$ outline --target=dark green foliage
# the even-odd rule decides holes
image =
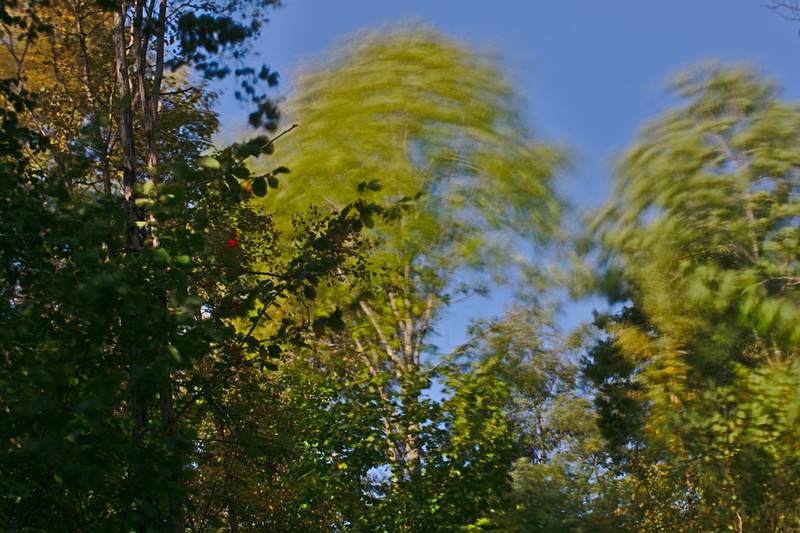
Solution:
[[[641,435],[645,414],[642,404],[642,385],[637,382],[635,375],[637,367],[616,344],[613,340],[599,340],[588,352],[582,363],[582,372],[584,377],[596,391],[594,402],[598,417],[598,426],[607,443],[610,454],[621,468],[625,462],[620,460],[629,450],[641,444]],[[644,317],[634,308],[624,308],[620,314],[612,319],[598,320],[597,327],[601,329],[607,329],[609,320],[621,323],[632,323],[642,327],[647,327],[642,322]]]
[[[383,209],[370,203],[299,226],[291,252],[280,256],[274,252],[275,230],[269,218],[242,204],[257,176],[242,164],[242,158],[273,152],[273,140],[259,137],[245,144],[200,157],[217,123],[213,113],[204,113],[202,88],[176,92],[160,101],[158,118],[150,132],[165,142],[157,159],[147,143],[120,126],[121,138],[133,139],[122,156],[114,154],[100,172],[107,186],[101,192],[84,167],[59,158],[71,150],[83,151],[90,145],[54,138],[58,151],[22,124],[37,113],[17,80],[2,82],[0,237],[2,300],[0,318],[3,352],[0,379],[0,528],[11,531],[176,531],[205,522],[204,510],[219,505],[219,496],[203,490],[203,449],[215,431],[230,434],[242,424],[219,416],[219,411],[239,405],[235,398],[260,386],[254,376],[274,368],[282,346],[302,338],[303,321],[288,325],[275,337],[262,340],[251,335],[274,308],[340,271],[349,258],[364,217],[379,218]],[[262,180],[273,189],[287,169],[280,166]],[[262,457],[281,456],[279,444],[264,445]],[[244,266],[256,262],[269,263],[275,270],[255,271]],[[76,133],[77,138],[100,140],[92,129]],[[276,420],[259,427],[261,435],[282,423]],[[227,500],[229,520],[235,521],[232,496]],[[131,103],[122,97],[118,102],[123,111]],[[322,239],[330,244],[323,250],[314,245]],[[94,108],[70,110],[90,114]],[[179,121],[193,112],[191,122]]]
[[[249,334],[277,301],[305,291],[340,267],[347,254],[343,250],[361,224],[359,211],[317,222],[318,234],[298,242],[294,255],[278,262],[282,270],[268,277],[245,270],[242,262],[271,239],[268,219],[259,220],[236,202],[237,192],[227,186],[234,161],[224,150],[203,168],[182,167],[162,187],[142,186],[138,203],[152,214],[151,230],[161,243],[133,257],[124,251],[124,220],[117,204],[102,198],[54,200],[46,182],[20,162],[6,157],[7,172],[2,257],[4,267],[2,325],[5,346],[0,429],[4,442],[0,505],[5,527],[21,531],[51,530],[61,523],[82,531],[109,531],[122,525],[155,524],[166,518],[165,502],[190,497],[187,483],[196,473],[197,439],[204,411],[218,391],[229,391],[245,368],[269,367],[281,349],[275,345],[264,346]],[[147,418],[141,439],[130,440],[131,420],[125,416],[134,402],[156,402],[165,373],[174,375],[176,421],[166,428]],[[228,320],[240,316],[249,329],[237,334]],[[332,244],[321,253],[313,245],[319,237]],[[164,474],[178,470],[180,477],[165,485]],[[25,139],[24,130],[12,130],[17,139]],[[22,150],[9,142],[9,152]]]

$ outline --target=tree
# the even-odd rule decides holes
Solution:
[[[619,159],[615,196],[598,219],[599,236],[611,268],[607,286],[612,294],[630,301],[628,310],[605,322],[610,341],[596,351],[588,368],[615,420],[606,415],[606,428],[617,432],[617,449],[627,456],[629,471],[653,494],[661,491],[669,501],[684,502],[673,509],[647,507],[638,528],[655,531],[681,524],[694,530],[728,527],[734,530],[776,531],[797,526],[796,489],[779,482],[794,470],[796,433],[788,424],[794,407],[774,400],[794,387],[798,344],[797,241],[800,116],[797,106],[779,101],[773,87],[750,69],[709,67],[679,75],[674,82],[675,93],[686,102],[645,127],[638,142]]]
[[[349,200],[355,187],[393,206],[400,217],[392,224],[378,227],[365,220],[372,243],[370,278],[355,280],[344,290],[312,292],[317,301],[310,314],[320,334],[312,364],[336,394],[328,405],[335,423],[327,422],[328,429],[342,423],[339,406],[370,405],[345,427],[359,426],[365,431],[327,450],[323,444],[309,452],[343,458],[328,465],[346,465],[347,475],[329,476],[356,488],[362,506],[345,516],[351,527],[423,531],[463,525],[482,513],[502,482],[506,440],[501,404],[505,391],[482,376],[480,368],[456,363],[456,356],[426,359],[425,352],[433,352],[430,335],[447,307],[459,299],[483,293],[488,285],[512,272],[532,271],[535,260],[513,250],[535,250],[555,233],[560,209],[552,187],[552,175],[565,164],[563,150],[532,139],[519,116],[518,98],[492,61],[442,37],[427,27],[405,27],[358,37],[300,71],[283,113],[300,126],[285,143],[285,160],[295,171],[282,189],[265,197],[265,209],[297,214],[309,203],[324,205],[337,213]],[[442,381],[451,395],[441,401],[432,399],[428,391]]]
[[[617,255],[628,276],[654,294],[645,304],[645,310],[656,328],[670,328],[683,338],[695,336],[708,321],[719,327],[723,316],[766,339],[792,346],[797,344],[795,273],[797,245],[792,227],[798,215],[793,195],[796,188],[794,140],[797,134],[797,117],[794,108],[775,99],[772,87],[747,70],[713,70],[707,73],[690,73],[676,80],[677,95],[691,100],[685,108],[670,113],[644,130],[642,142],[628,152],[621,163],[617,192],[619,200],[608,207],[603,220],[610,222],[603,233],[606,246]],[[718,342],[719,348],[707,351],[736,350],[729,342],[739,335],[727,329],[716,338],[713,334],[698,336]],[[658,269],[666,269],[687,280],[676,286],[659,285]],[[716,309],[705,321],[692,308],[695,301]],[[670,320],[673,326],[659,324],[659,314],[675,317],[686,312],[683,320]],[[682,291],[688,298],[666,298],[672,291]],[[636,177],[638,170],[645,170],[647,178]],[[676,249],[682,253],[678,258],[668,256]],[[775,346],[774,356],[780,357],[781,346]]]
[[[603,527],[597,528],[598,513],[593,513],[603,484],[609,485],[609,479],[605,479],[606,459],[591,402],[581,382],[577,355],[586,343],[579,332],[569,338],[563,335],[556,324],[552,311],[536,305],[518,305],[508,308],[501,319],[477,326],[485,332],[473,348],[477,357],[498,360],[494,375],[506,385],[510,393],[506,407],[515,441],[515,461],[511,470],[512,485],[494,516],[484,522],[484,527],[490,524],[508,531],[603,531]]]
[[[0,383],[0,432],[3,444],[0,489],[0,516],[5,529],[20,531],[180,531],[203,524],[203,510],[220,506],[201,489],[202,455],[219,418],[218,399],[234,396],[254,372],[269,370],[276,345],[300,335],[297,327],[268,342],[251,334],[276,302],[292,298],[313,280],[323,280],[345,266],[363,218],[380,216],[380,209],[362,202],[360,210],[315,220],[313,239],[300,231],[291,252],[271,261],[277,271],[259,272],[243,266],[265,258],[263,243],[275,234],[268,218],[242,206],[243,188],[257,189],[266,177],[252,174],[242,160],[274,152],[274,140],[263,136],[200,156],[217,121],[204,113],[205,94],[179,72],[173,79],[184,93],[166,95],[168,68],[191,67],[206,77],[224,75],[226,53],[239,60],[260,22],[238,22],[238,4],[204,4],[200,11],[164,2],[0,4],[8,54],[16,63],[15,78],[4,80],[0,156],[4,170],[2,210],[2,324],[5,368]],[[275,73],[244,68],[246,93],[260,104],[251,121],[267,124],[277,116],[274,104],[259,96],[251,79],[275,83]],[[60,85],[55,104],[36,106],[28,90],[35,81],[47,86]],[[221,507],[231,529],[247,518],[231,498]],[[93,167],[91,150],[99,146],[109,158]],[[44,61],[33,65],[23,59],[17,46]],[[237,318],[252,328],[238,333],[232,323]],[[323,253],[312,245],[320,237],[330,244]],[[262,433],[281,421],[272,420],[260,429]],[[268,175],[272,185],[283,169]],[[62,62],[66,49],[76,53]],[[75,105],[61,108],[72,97]]]

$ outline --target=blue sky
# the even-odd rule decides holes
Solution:
[[[597,205],[608,197],[610,185],[608,162],[634,139],[639,126],[671,105],[664,91],[664,80],[681,69],[705,61],[754,64],[780,84],[787,99],[800,100],[800,24],[785,20],[764,6],[769,0],[498,0],[491,2],[471,0],[284,0],[284,7],[273,12],[257,47],[259,60],[281,73],[281,93],[291,88],[291,71],[303,57],[329,48],[341,38],[357,30],[414,19],[428,22],[440,31],[475,48],[495,52],[526,101],[525,114],[536,134],[568,144],[575,154],[575,168],[562,179],[562,191],[576,207],[567,215],[577,217],[580,210]],[[223,131],[240,131],[248,112],[223,99]],[[442,326],[451,332],[443,344],[450,345],[461,339],[456,322],[465,323],[461,311]],[[497,298],[481,308],[495,312],[501,310],[503,302]],[[588,316],[588,305],[570,308],[573,314]]]

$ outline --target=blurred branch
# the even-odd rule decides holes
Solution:
[[[770,0],[770,2],[762,5],[777,13],[786,20],[795,21],[800,21],[800,0]]]

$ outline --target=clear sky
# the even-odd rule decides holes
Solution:
[[[800,26],[763,7],[769,0],[494,0],[284,0],[284,7],[274,11],[258,45],[259,59],[281,73],[281,92],[291,87],[291,71],[304,56],[330,48],[337,40],[357,30],[413,19],[427,21],[439,30],[478,49],[496,52],[526,101],[525,113],[535,133],[570,145],[576,156],[574,170],[564,177],[562,189],[576,208],[568,216],[576,216],[579,210],[600,203],[609,196],[609,159],[632,142],[640,125],[669,106],[662,83],[679,69],[706,61],[755,64],[784,88],[784,98],[800,100]],[[236,131],[246,119],[247,111],[223,100],[223,131]]]

